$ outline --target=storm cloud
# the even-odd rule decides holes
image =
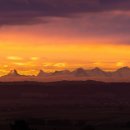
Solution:
[[[76,15],[77,14],[84,13],[87,15],[86,13],[98,13],[112,11],[116,11],[114,10],[121,11],[129,11],[130,9],[130,1],[128,0],[1,0],[0,3],[0,25],[20,25],[25,24],[23,25],[34,24],[44,22],[45,22],[47,16],[48,17],[72,17]]]

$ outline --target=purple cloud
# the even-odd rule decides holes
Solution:
[[[41,18],[48,16],[70,17],[74,17],[72,16],[79,13],[94,13],[108,11],[119,10],[121,11],[126,10],[130,10],[130,1],[128,0],[85,0],[1,0],[0,3],[0,24],[3,25],[12,25],[25,24],[23,25],[29,24],[33,24],[41,22],[45,22],[39,18],[43,17]]]

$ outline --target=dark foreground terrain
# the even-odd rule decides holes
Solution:
[[[66,129],[75,130],[130,130],[130,83],[107,83],[92,81],[62,81],[60,82],[47,83],[29,82],[20,82],[0,83],[0,130],[68,130]]]

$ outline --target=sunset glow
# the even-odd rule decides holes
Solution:
[[[17,69],[21,74],[25,73],[30,75],[34,74],[36,75],[39,70],[42,69],[47,72],[66,69],[72,70],[79,67],[88,68],[101,67],[103,70],[112,71],[124,66],[130,66],[130,60],[129,27],[129,19],[130,13],[129,9],[125,10],[123,6],[121,8],[120,4],[127,5],[127,2],[118,2],[120,3],[115,2],[116,6],[113,7],[111,2],[107,4],[103,3],[105,8],[107,6],[108,10],[101,7],[101,2],[94,0],[93,2],[83,1],[78,1],[76,2],[70,1],[68,6],[68,1],[64,1],[63,3],[67,6],[69,10],[61,11],[61,14],[59,14],[60,4],[62,5],[62,2],[57,4],[57,10],[52,8],[48,5],[53,5],[53,2],[49,2],[47,7],[50,11],[46,10],[45,14],[40,13],[37,7],[33,9],[35,11],[28,10],[24,10],[27,15],[25,17],[23,13],[16,10],[16,15],[12,10],[10,5],[10,15],[8,11],[3,12],[2,19],[8,15],[14,17],[12,18],[4,19],[5,21],[4,23],[1,19],[0,40],[0,56],[1,60],[0,65],[0,76],[6,73],[12,69]],[[77,6],[80,2],[88,7],[92,8],[92,10],[77,8]],[[30,3],[23,2],[23,8],[27,3],[33,8],[34,3],[30,1]],[[44,4],[45,1],[39,0],[37,4]],[[20,2],[21,11],[23,9]],[[70,8],[70,5],[73,5],[73,8]],[[28,16],[31,19],[27,19]],[[94,5],[95,9],[93,7]]]
[[[22,72],[20,73],[32,74],[36,74],[40,68],[46,71],[51,71],[67,69],[72,70],[79,67],[89,68],[100,67],[105,70],[114,70],[120,67],[125,66],[130,66],[129,60],[130,54],[130,46],[128,45],[118,45],[118,46],[110,44],[104,44],[106,45],[95,43],[88,43],[84,41],[84,43],[65,43],[67,44],[61,42],[61,46],[57,43],[51,44],[51,45],[48,43],[44,43],[43,39],[41,37],[41,41],[43,41],[43,44],[38,46],[30,42],[29,45],[24,45],[27,39],[21,43],[18,44],[14,42],[12,44],[8,43],[5,44],[7,45],[2,45],[1,48],[2,51],[0,52],[2,61],[1,62],[1,71],[8,71],[11,69],[17,69]]]

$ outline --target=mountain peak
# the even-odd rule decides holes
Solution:
[[[52,74],[56,75],[60,74],[58,75],[63,74],[69,74],[71,72],[68,70],[63,70],[59,71],[56,71]]]
[[[39,70],[39,73],[46,73],[42,70]]]
[[[83,68],[78,68],[74,71],[87,71]]]
[[[77,68],[77,69],[73,71],[74,75],[79,76],[86,76],[87,74],[86,70],[82,68]]]
[[[37,77],[51,76],[50,75],[52,74],[50,73],[44,72],[43,70],[39,70],[39,74],[38,72]]]
[[[97,67],[96,68],[89,70],[88,71],[90,76],[106,76],[108,74],[106,72],[101,69]]]
[[[13,69],[15,70],[11,70],[7,75],[8,76],[20,76],[20,74],[16,71],[18,70]]]
[[[92,71],[99,71],[97,72],[101,71],[100,72],[103,71],[103,70],[98,67],[94,67],[96,68],[92,69]]]
[[[128,66],[124,66],[126,67],[123,67],[117,70],[118,71],[130,71],[130,68]]]
[[[114,74],[119,77],[129,77],[130,75],[130,68],[126,66],[127,67],[123,67],[117,70],[116,70]]]
[[[39,70],[39,72],[37,76],[44,76],[46,74],[43,70]]]

